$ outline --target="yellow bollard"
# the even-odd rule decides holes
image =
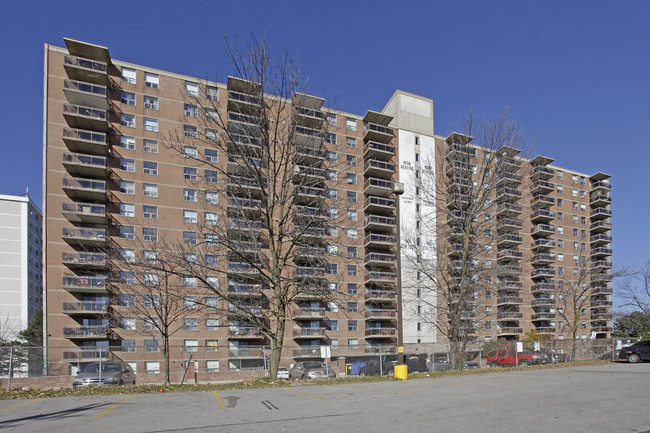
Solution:
[[[396,365],[394,368],[394,377],[397,379],[403,380],[407,380],[408,376],[408,366],[405,364],[399,364],[401,365]]]

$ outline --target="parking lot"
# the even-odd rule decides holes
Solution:
[[[373,432],[403,431],[486,432],[520,431],[525,432],[650,432],[650,415],[647,410],[650,399],[650,363],[638,364],[619,363],[599,366],[502,372],[491,374],[455,376],[358,384],[314,385],[287,384],[287,388],[160,394],[141,394],[26,400],[0,401],[0,427],[3,431],[38,432],[46,431],[158,432],[204,431],[235,432],[313,432],[336,431]]]

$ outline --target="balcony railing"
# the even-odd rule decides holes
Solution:
[[[397,274],[392,272],[375,272],[371,271],[365,273],[365,283],[395,283],[397,278]]]
[[[62,202],[62,212],[68,219],[72,221],[95,222],[101,222],[106,216],[106,206],[101,204],[70,202]]]
[[[374,141],[368,141],[365,146],[364,156],[369,157],[388,159],[395,154],[395,147],[392,145],[378,142]]]
[[[62,238],[68,240],[91,241],[102,242],[106,241],[107,234],[107,230],[102,228],[92,228],[70,227],[62,227]]]
[[[365,256],[366,263],[396,263],[396,255],[392,254],[378,253],[367,253]]]
[[[519,334],[523,333],[523,329],[519,327],[501,327],[497,329],[497,333],[498,335],[511,334]]]
[[[293,336],[296,337],[313,337],[311,338],[324,337],[325,335],[325,328],[320,328],[322,327],[317,328],[295,327],[293,330]]]
[[[87,290],[106,291],[106,284],[107,276],[85,276],[67,275],[63,275],[62,280],[62,287],[65,289],[76,289]]]
[[[66,265],[91,266],[105,266],[107,263],[107,254],[103,253],[77,252],[67,252],[63,251],[62,254],[62,263]]]
[[[229,329],[229,337],[234,337],[257,338],[262,338],[263,335],[260,329],[255,327],[238,327],[230,326]]]
[[[94,168],[99,172],[104,172],[107,168],[107,158],[102,156],[93,156],[84,154],[63,152],[62,163],[65,165],[78,166],[67,169],[70,171],[77,171],[81,174],[85,173],[85,170],[91,173]]]
[[[387,318],[391,319],[397,317],[397,309],[379,309],[373,308],[375,309],[366,309],[365,314],[366,319],[383,319]]]
[[[64,189],[70,189],[75,190],[97,192],[102,193],[106,193],[106,182],[101,180],[97,180],[80,178],[75,178],[64,176],[62,180],[62,185]]]
[[[612,216],[612,211],[608,209],[604,208],[595,208],[597,209],[592,209],[590,216],[592,220],[596,219],[600,219],[607,218]]]
[[[107,63],[97,61],[80,57],[69,55],[64,56],[64,66],[72,66],[94,72],[102,74],[107,74]]]
[[[396,292],[387,290],[366,290],[365,295],[365,300],[386,301],[392,301],[396,299]]]
[[[293,310],[293,317],[296,318],[319,318],[324,317],[325,308],[320,308],[298,307]]]
[[[296,276],[303,277],[324,277],[326,272],[325,268],[321,267],[301,266],[296,267]]]
[[[392,337],[396,336],[397,332],[397,328],[391,327],[376,327],[372,328],[365,328],[365,336],[369,338],[375,337]]]
[[[67,314],[79,314],[102,313],[106,313],[108,305],[106,302],[98,301],[83,301],[77,302],[63,301],[63,312]]]
[[[395,218],[370,215],[365,217],[365,227],[380,226],[395,226],[395,222],[396,222]]]
[[[532,274],[533,277],[541,277],[548,276],[550,277],[555,276],[555,268],[551,266],[552,267],[545,267],[537,268],[533,269]]]
[[[80,152],[84,153],[106,155],[108,152],[107,137],[105,133],[65,127],[63,129],[63,139],[69,149],[74,152]]]
[[[78,326],[74,327],[70,326],[63,326],[63,334],[65,338],[105,338],[107,333],[107,326],[99,325],[97,326]]]

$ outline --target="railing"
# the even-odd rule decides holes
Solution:
[[[365,225],[372,224],[390,225],[393,226],[395,225],[395,218],[370,215],[365,217]]]
[[[531,306],[535,307],[538,306],[553,306],[556,304],[555,299],[549,298],[536,298],[538,299],[533,299],[531,302]]]
[[[308,277],[320,277],[324,276],[326,271],[325,268],[317,267],[302,267],[300,266],[296,268],[296,274],[297,276]]]
[[[63,301],[63,312],[68,314],[77,313],[104,313],[107,311],[108,303],[100,301],[85,301],[77,302]]]
[[[88,179],[80,178],[73,178],[64,176],[62,180],[62,184],[63,188],[70,188],[74,189],[101,192],[106,192],[106,181]]]
[[[523,298],[515,296],[498,296],[497,299],[497,303],[500,304],[522,304],[523,302]]]
[[[364,171],[366,171],[370,168],[374,168],[383,170],[394,171],[396,166],[392,163],[385,162],[371,159],[372,160],[367,160],[364,167]]]
[[[502,334],[521,334],[523,331],[523,329],[519,327],[502,327],[497,329],[497,334],[501,335]]]
[[[612,211],[608,209],[604,208],[595,208],[597,209],[593,209],[590,214],[591,217],[596,216],[612,216]]]
[[[373,141],[369,141],[366,145],[366,150],[375,150],[377,151],[389,153],[394,155],[395,153],[395,147],[391,145],[377,142]]]
[[[238,92],[234,91],[228,91],[228,96],[229,100],[231,100],[253,104],[260,104],[261,100],[259,96],[256,96]]]
[[[97,216],[102,217],[106,216],[106,206],[99,204],[84,203],[70,202],[62,202],[62,212],[64,213],[88,215],[93,215]]]
[[[106,63],[69,55],[64,56],[64,65],[69,65],[77,67],[102,73],[107,73],[107,65]]]
[[[314,328],[298,327],[293,328],[293,337],[299,336],[308,337],[321,337],[325,336],[325,328]]]
[[[229,228],[236,229],[261,229],[262,225],[261,221],[251,220],[239,218],[228,218],[228,224]]]
[[[368,207],[370,205],[387,207],[394,208],[395,206],[395,200],[377,197],[371,196],[365,200],[364,207]]]
[[[395,291],[373,290],[366,290],[365,294],[365,298],[368,299],[393,300],[396,299],[396,293]]]
[[[392,128],[391,128],[373,123],[368,122],[364,126],[364,134],[368,131],[378,132],[383,134],[392,135],[393,135],[393,131]]]
[[[228,282],[228,293],[238,295],[256,295],[261,294],[262,286],[259,284],[250,284],[244,283]]]
[[[536,166],[533,170],[533,175],[542,174],[550,176],[553,176],[555,173],[553,169],[543,166]]]
[[[503,187],[504,188],[499,188],[497,191],[497,196],[509,195],[517,197],[521,197],[523,195],[522,194],[521,190],[513,188]]]
[[[366,309],[365,314],[365,318],[397,318],[397,309]]]
[[[95,95],[106,97],[106,86],[97,85],[73,80],[66,79],[64,82],[64,89],[67,89],[79,91],[87,93],[91,93]]]
[[[539,209],[533,213],[533,218],[538,217],[544,217],[551,218],[551,219],[555,218],[555,213],[551,211],[543,209]]]
[[[364,185],[364,189],[367,189],[369,187],[389,188],[392,192],[393,186],[393,182],[391,181],[380,179],[374,178],[370,178],[368,179],[367,179]]]
[[[540,247],[553,248],[555,245],[555,241],[552,239],[536,239],[533,243],[533,247]]]
[[[229,111],[228,116],[229,121],[234,121],[248,124],[256,126],[260,126],[261,122],[261,118],[260,117],[242,114],[238,113],[230,112]]]
[[[261,200],[247,199],[243,198],[231,197],[228,200],[228,206],[247,208],[252,208],[257,209],[261,208]]]
[[[395,263],[396,261],[396,255],[392,254],[378,253],[369,253],[365,255],[365,261],[368,262],[382,262]]]
[[[311,217],[326,217],[327,213],[326,209],[317,207],[301,206],[296,206],[297,211],[296,215],[300,216]]]
[[[302,195],[321,197],[323,197],[327,194],[324,188],[304,187],[299,187],[297,190],[297,194]]]
[[[520,251],[512,249],[507,249],[505,250],[499,250],[497,256],[499,258],[508,257],[512,257],[519,258],[523,257],[523,253]]]
[[[387,272],[371,272],[365,272],[365,281],[378,281],[395,282],[397,277],[397,273]]]
[[[371,233],[365,236],[365,238],[366,243],[370,242],[379,243],[386,243],[393,244],[397,241],[395,236],[383,235]]]
[[[308,308],[294,308],[293,313],[294,318],[299,317],[306,317],[315,318],[324,316],[325,308]]]
[[[365,336],[367,337],[390,336],[395,336],[397,331],[397,328],[389,327],[377,327],[373,328],[366,328],[365,332]]]
[[[107,158],[98,156],[93,156],[82,154],[76,153],[72,153],[64,152],[62,157],[63,163],[68,163],[86,166],[90,167],[103,168],[107,168]]]
[[[264,354],[264,349],[260,348],[235,348],[231,347],[228,352],[229,358],[263,358]]]
[[[262,337],[263,335],[260,329],[253,327],[229,327],[229,337]]]
[[[521,213],[522,211],[522,206],[512,203],[499,203],[497,206],[497,213],[503,213],[507,212],[514,213]]]
[[[609,181],[594,181],[596,182],[591,182],[591,185],[592,189],[598,188],[602,188],[611,189],[611,182]]]
[[[80,140],[91,142],[98,144],[106,144],[106,135],[105,133],[89,131],[71,128],[63,127],[63,138],[66,138]]]
[[[63,275],[62,280],[62,287],[66,288],[81,289],[105,289],[107,277],[105,276],[85,276],[67,275]]]
[[[67,252],[63,251],[62,254],[62,263],[67,264],[78,264],[101,265],[105,265],[107,261],[107,255],[104,253],[75,252]]]
[[[107,326],[101,325],[95,326],[81,326],[75,327],[63,326],[63,334],[65,338],[102,338],[106,336],[107,330]]]
[[[543,268],[537,268],[533,269],[532,274],[533,277],[540,276],[555,276],[555,268],[553,267],[545,267]]]
[[[107,121],[107,115],[105,110],[102,110],[93,108],[70,104],[64,104],[63,111],[63,115],[75,115],[95,119],[101,121]]]
[[[228,271],[235,273],[243,273],[256,274],[261,271],[256,267],[251,264],[247,263],[243,263],[229,262],[228,265]]]
[[[313,117],[323,120],[325,118],[325,114],[323,112],[316,110],[303,107],[296,107],[296,111],[298,115]]]
[[[85,228],[73,227],[62,227],[62,235],[63,239],[74,239],[76,238],[88,240],[105,241],[107,233],[106,229]]]

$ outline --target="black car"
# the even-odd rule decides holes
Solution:
[[[627,359],[630,363],[635,363],[643,361],[650,361],[650,340],[646,340],[637,343],[630,346],[624,347],[620,350],[619,355],[619,359]]]
[[[398,363],[397,359],[393,358],[389,358],[383,357],[380,365],[380,360],[377,358],[369,359],[364,366],[360,368],[359,372],[359,376],[371,376],[383,374],[384,375],[394,375],[394,368]]]

